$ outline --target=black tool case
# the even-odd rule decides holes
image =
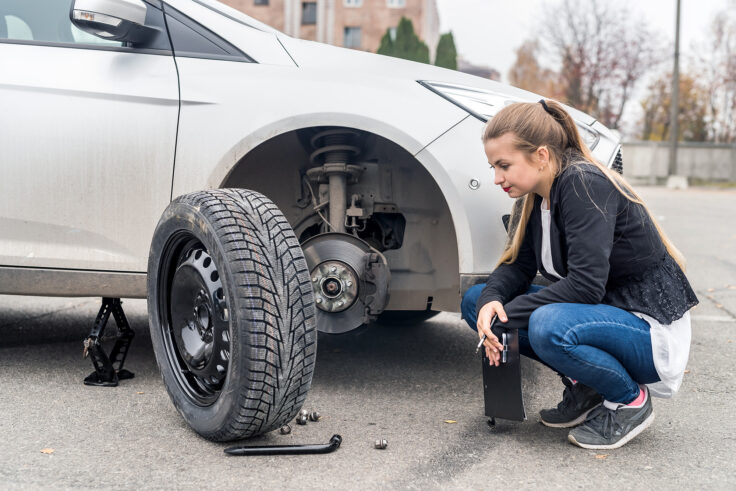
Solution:
[[[521,382],[521,373],[518,330],[493,327],[492,330],[504,346],[500,365],[497,367],[489,365],[489,360],[485,354],[485,350],[481,350],[485,408],[485,413],[494,423],[496,418],[518,421],[524,421],[526,417],[523,401]]]

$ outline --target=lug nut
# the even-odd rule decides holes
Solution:
[[[288,425],[285,425],[280,428],[280,432],[282,435],[286,435],[291,433],[292,430],[290,425],[286,424]]]
[[[320,420],[321,416],[318,411],[313,411],[309,413],[308,418],[311,421],[315,422]]]
[[[346,284],[349,288],[350,287],[353,285],[352,281],[347,281]]]
[[[296,423],[300,425],[306,425],[308,420],[307,416],[305,415],[300,414],[296,419]]]
[[[315,300],[315,301],[317,304],[321,304],[322,302],[322,298],[318,297]]]
[[[375,444],[375,448],[378,449],[386,449],[388,444],[387,440],[383,439],[379,439],[381,440],[376,440]]]
[[[312,278],[312,280],[313,282],[317,282],[319,280],[317,279],[319,278],[316,277]]]
[[[308,417],[308,411],[305,409],[301,409],[298,414],[300,416],[302,415],[306,417],[307,415]]]

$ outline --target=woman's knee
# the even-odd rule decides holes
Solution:
[[[477,302],[483,289],[486,284],[478,284],[467,290],[462,299],[461,304],[461,311],[463,319],[465,319],[468,324],[472,329],[477,330],[476,324],[477,320],[476,312]]]
[[[564,304],[548,304],[538,308],[530,315],[528,328],[529,336],[529,341],[533,349],[537,352],[543,352],[553,349],[558,349],[563,343],[563,338],[566,331],[564,319],[565,317],[565,311]]]

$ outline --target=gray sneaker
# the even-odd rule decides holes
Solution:
[[[593,410],[583,424],[569,432],[568,439],[571,443],[587,449],[613,449],[621,447],[647,428],[653,421],[655,416],[652,406],[651,399],[647,390],[645,403],[640,407],[634,408],[622,406],[615,410],[601,406]]]
[[[583,422],[592,409],[599,406],[602,402],[602,397],[593,389],[580,383],[573,384],[567,377],[561,377],[565,387],[563,394],[563,400],[558,404],[556,408],[540,410],[541,421],[545,426],[560,428],[568,428],[573,427]]]

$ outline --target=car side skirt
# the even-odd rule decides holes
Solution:
[[[28,295],[66,297],[85,297],[146,298],[146,273],[94,271],[11,267],[0,266],[0,294]]]

